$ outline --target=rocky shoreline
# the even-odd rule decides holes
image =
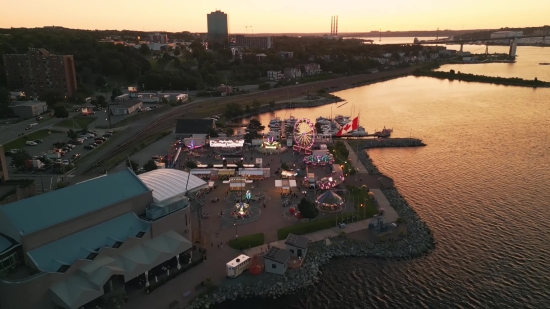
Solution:
[[[266,298],[276,298],[286,294],[295,293],[298,289],[318,283],[322,273],[322,266],[328,263],[332,258],[345,257],[367,257],[397,260],[407,260],[423,256],[435,248],[435,241],[431,231],[394,187],[382,190],[391,205],[407,225],[407,235],[394,242],[375,243],[345,238],[345,234],[331,239],[331,245],[327,246],[323,241],[311,244],[305,262],[301,268],[287,271],[285,275],[267,280],[258,281],[253,285],[242,285],[218,288],[214,293],[202,296],[194,300],[187,308],[206,308],[225,301],[241,298],[261,297]],[[359,159],[372,174],[380,174],[367,153],[363,151],[358,154]]]
[[[334,103],[343,102],[343,100],[336,96],[332,95],[331,94],[332,98],[325,98],[325,99],[307,102],[293,102],[292,104],[286,103],[279,103],[272,107],[268,105],[264,105],[260,107],[257,111],[232,118],[231,120],[238,120],[255,116],[260,114],[273,112],[286,109],[297,108],[304,108],[317,107]],[[334,88],[326,88],[330,93],[349,89],[368,85],[404,77],[411,75],[412,72],[397,74],[393,76],[385,77],[381,77],[373,79],[366,79],[362,81],[353,82],[345,86],[341,86]]]
[[[397,147],[418,147],[427,146],[420,139],[412,138],[385,138],[383,139],[366,139],[361,141],[360,144],[364,149],[374,148]],[[354,142],[351,140],[350,144]]]

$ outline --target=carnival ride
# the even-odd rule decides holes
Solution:
[[[334,158],[332,154],[328,154],[321,156],[311,155],[305,156],[303,160],[305,164],[316,165],[321,165],[321,166],[334,163]]]
[[[293,136],[294,140],[294,144],[293,149],[298,152],[303,151],[307,154],[311,154],[311,150],[316,138],[316,132],[314,124],[310,120],[305,118],[301,118],[296,121],[294,127]]]
[[[327,212],[340,212],[345,208],[345,204],[343,199],[338,195],[330,190],[323,193],[316,198],[316,203],[317,207],[320,211]]]
[[[287,150],[287,148],[278,141],[276,141],[274,136],[269,136],[266,141],[262,142],[262,144],[257,149],[258,152],[266,154],[267,153],[281,153]]]
[[[323,190],[327,190],[335,187],[339,185],[344,180],[344,176],[340,174],[340,177],[324,177],[317,181],[316,184],[319,189]]]

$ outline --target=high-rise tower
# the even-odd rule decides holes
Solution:
[[[228,39],[228,15],[221,11],[217,10],[207,15],[208,41],[213,42],[226,43]]]

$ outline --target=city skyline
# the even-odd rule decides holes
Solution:
[[[527,27],[542,26],[548,23],[544,12],[550,11],[550,2],[542,2],[535,0],[525,0],[520,7],[515,1],[507,0],[500,1],[497,10],[491,0],[464,0],[459,5],[442,1],[424,0],[411,1],[401,0],[393,0],[389,2],[362,2],[355,0],[340,0],[337,7],[309,0],[299,1],[282,0],[273,5],[266,5],[248,0],[234,0],[231,5],[218,0],[206,1],[188,6],[177,0],[164,0],[156,3],[154,8],[149,8],[150,2],[143,0],[120,0],[115,3],[111,1],[99,0],[83,9],[80,4],[66,0],[56,0],[49,2],[34,0],[6,0],[3,4],[3,12],[16,12],[22,7],[34,7],[23,15],[7,14],[0,19],[0,28],[59,26],[79,29],[157,31],[178,32],[183,31],[206,32],[207,28],[206,15],[219,9],[228,15],[229,33],[330,33],[330,16],[339,15],[339,32],[389,31],[425,30],[448,29],[456,30],[467,29],[494,29],[504,27]]]

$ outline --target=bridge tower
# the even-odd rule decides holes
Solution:
[[[485,52],[486,56],[488,53],[488,46],[489,46],[486,42],[486,47]]]
[[[460,45],[460,53],[464,52],[463,51],[463,47],[464,43],[461,42]]]
[[[518,39],[519,38],[515,37],[514,38],[510,40],[510,44],[509,55],[510,58],[514,59],[516,56],[517,45]]]

